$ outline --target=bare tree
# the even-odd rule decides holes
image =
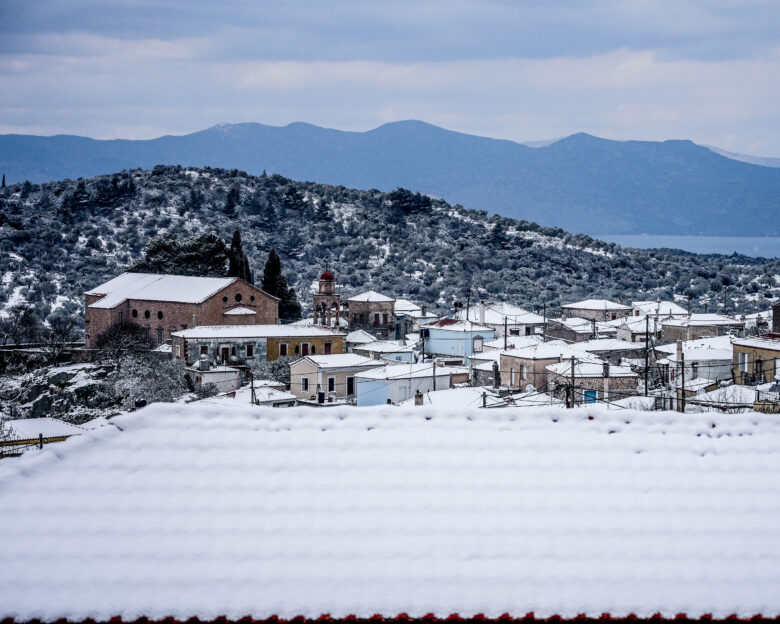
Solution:
[[[118,323],[111,326],[96,338],[96,345],[100,359],[107,360],[113,362],[117,371],[119,371],[124,357],[131,355],[143,353],[150,351],[153,345],[151,339],[147,334],[144,328],[132,323]]]
[[[44,347],[47,357],[50,362],[56,362],[62,354],[70,342],[74,339],[76,327],[76,321],[71,317],[62,315],[58,315],[49,319],[49,326],[44,333]]]

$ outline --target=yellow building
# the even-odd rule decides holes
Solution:
[[[229,326],[203,326],[172,333],[172,358],[185,361],[189,365],[204,359],[216,364],[247,364],[253,361],[274,361],[282,357],[300,357],[308,355],[340,354],[345,352],[345,335],[324,326],[302,325],[234,325]]]
[[[733,369],[734,379],[737,384],[767,383],[773,380],[776,376],[780,376],[780,334],[766,334],[768,335],[737,339],[733,343]]]

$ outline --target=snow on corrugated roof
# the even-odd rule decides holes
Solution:
[[[237,325],[201,326],[175,332],[170,335],[184,338],[189,340],[222,338],[231,339],[239,339],[289,337],[297,337],[344,336],[331,329],[323,326],[315,325],[302,326],[293,324],[278,325],[262,324],[255,324],[251,325]]]
[[[409,352],[414,350],[412,346],[407,346],[405,341],[397,340],[399,341],[394,340],[376,341],[361,344],[357,344],[352,348],[362,351],[377,353],[394,353]]]
[[[405,363],[389,364],[383,367],[357,373],[355,377],[372,380],[410,379],[424,377],[433,377],[435,372],[435,377],[448,376],[455,372],[452,367],[436,366],[434,370],[433,363],[427,362],[426,363],[408,364]]]
[[[239,306],[240,307],[233,308],[223,313],[224,315],[239,316],[255,315],[256,313],[255,311],[248,308]]]
[[[119,427],[103,427],[23,458],[0,461],[2,547],[0,554],[0,618],[54,620],[164,618],[209,620],[329,615],[333,618],[435,614],[535,616],[661,616],[774,617],[780,614],[780,528],[776,511],[780,493],[780,421],[773,415],[651,412],[589,407],[568,410],[543,408],[483,410],[461,407],[289,408],[228,407],[218,404],[156,405],[113,419]]]
[[[75,425],[53,418],[31,418],[27,419],[11,420],[6,422],[10,430],[13,439],[20,440],[38,439],[41,434],[45,438],[78,435],[84,433],[84,429]]]
[[[368,366],[384,366],[385,362],[366,357],[353,353],[347,353],[345,354],[315,355],[311,355],[301,358],[308,360],[320,368],[325,369],[329,369]]]
[[[172,302],[199,303],[234,282],[238,278],[232,277],[223,278],[137,273],[124,273],[84,294],[91,295],[106,295],[88,307],[105,309],[112,308],[129,299]]]
[[[369,333],[363,330],[356,330],[351,332],[346,335],[346,342],[353,344],[364,344],[377,341],[377,338]]]
[[[575,377],[604,377],[604,370],[608,367],[609,373],[609,377],[637,377],[637,374],[633,372],[629,366],[624,366],[608,365],[604,362],[585,361],[575,360],[574,371]],[[564,360],[558,363],[546,366],[546,369],[563,377],[571,374],[571,362],[568,360]]]
[[[561,308],[566,308],[592,310],[630,310],[631,308],[622,304],[603,299],[588,299],[577,302],[562,305]]]
[[[372,290],[371,290],[355,295],[349,298],[348,301],[353,302],[353,301],[360,302],[392,302],[396,301],[393,298],[383,295]]]

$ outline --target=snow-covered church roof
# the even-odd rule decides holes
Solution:
[[[99,428],[23,456],[0,461],[0,618],[55,620],[165,618],[321,617],[421,615],[551,616],[654,615],[774,617],[780,614],[780,523],[776,522],[780,492],[780,422],[774,415],[648,412],[592,407],[568,410],[545,408],[502,409],[407,407],[268,409],[198,403],[155,405],[111,420],[116,426]]]

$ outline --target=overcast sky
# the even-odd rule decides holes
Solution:
[[[101,138],[145,138],[196,131],[221,122],[255,121],[278,126],[298,120],[347,130],[366,130],[393,120],[418,119],[463,132],[522,141],[554,138],[581,131],[613,139],[650,139],[686,138],[743,153],[780,157],[780,2],[776,0],[570,0],[508,0],[504,1],[426,0],[370,2],[366,0],[277,1],[236,1],[76,0],[70,1],[0,0],[0,133],[77,134]]]

